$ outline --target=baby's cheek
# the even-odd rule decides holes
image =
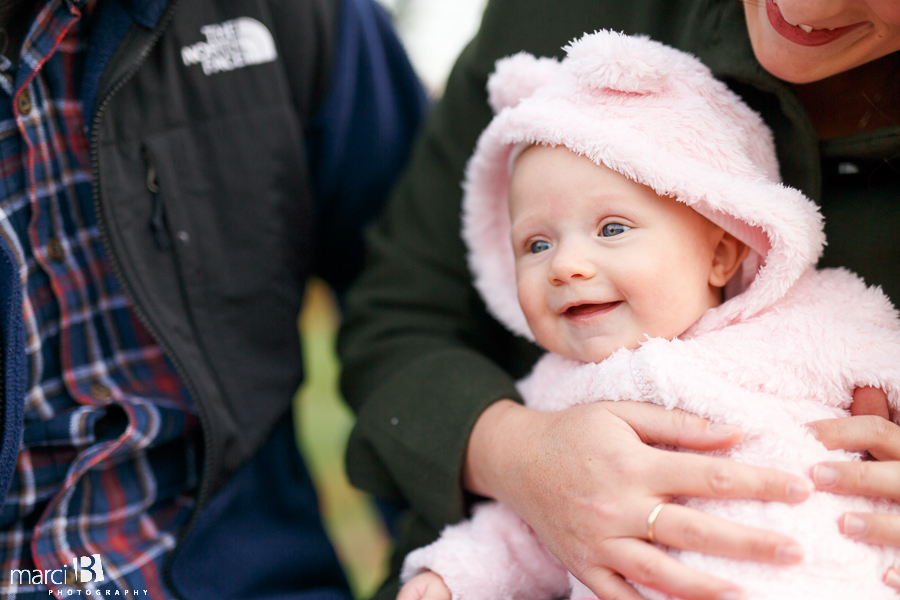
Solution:
[[[530,328],[534,331],[536,325],[538,325],[540,311],[540,303],[537,291],[533,286],[529,286],[527,281],[520,281],[517,286],[518,301]]]
[[[526,321],[538,344],[546,348],[554,347],[555,337],[554,316],[549,309],[539,287],[531,286],[521,283],[517,287],[519,303],[524,314]]]

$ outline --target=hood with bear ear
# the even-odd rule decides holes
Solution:
[[[570,44],[562,61],[522,53],[500,60],[488,83],[489,99],[496,115],[481,136],[466,169],[463,206],[463,232],[475,285],[493,315],[515,333],[534,340],[518,302],[507,200],[512,157],[528,145],[561,146],[688,205],[748,245],[751,251],[725,289],[726,303],[708,311],[689,331],[697,334],[751,317],[783,297],[792,284],[817,261],[825,244],[821,217],[815,205],[800,192],[781,184],[771,133],[759,117],[694,57],[644,37],[632,37],[609,31],[598,31]]]

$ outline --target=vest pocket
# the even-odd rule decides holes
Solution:
[[[146,146],[142,146],[142,156],[144,160],[146,169],[145,185],[151,194],[151,211],[148,225],[158,249],[164,251],[170,249],[172,245],[170,234],[167,227],[164,203],[160,195],[158,175],[155,164]]]
[[[138,216],[133,208],[129,217],[145,239],[135,263],[166,270],[164,274],[147,271],[141,286],[154,296],[178,297],[185,318],[176,329],[191,331],[189,345],[201,351],[203,366],[216,380],[215,410],[224,412],[236,438],[230,443],[253,449],[288,406],[303,374],[297,325],[304,280],[309,270],[313,211],[307,183],[305,148],[292,110],[270,107],[234,118],[217,119],[150,135],[141,142],[141,194],[145,207]],[[155,289],[154,281],[178,281],[174,290]],[[187,346],[173,342],[174,352],[181,353]],[[168,333],[173,325],[163,322],[158,329]],[[182,360],[190,371],[196,366]]]

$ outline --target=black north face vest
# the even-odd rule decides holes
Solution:
[[[296,319],[309,269],[312,203],[303,134],[323,92],[330,66],[337,4],[326,0],[172,0],[153,31],[134,26],[113,56],[99,84],[91,130],[91,155],[98,222],[115,272],[139,316],[182,376],[201,415],[204,443],[204,477],[197,504],[201,505],[236,469],[258,450],[277,419],[287,410],[303,375]]]

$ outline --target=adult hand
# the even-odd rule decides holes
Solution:
[[[889,498],[900,501],[900,427],[890,422],[886,395],[879,389],[866,387],[856,389],[850,417],[818,421],[809,424],[816,436],[827,448],[854,451],[867,451],[876,461],[821,463],[812,468],[812,477],[817,489],[839,494],[850,494]],[[840,519],[838,525],[843,534],[855,540],[873,544],[900,546],[900,516],[869,513],[845,513]],[[884,575],[884,583],[900,591],[900,570],[891,567]]]
[[[510,401],[500,401],[488,409],[477,422],[470,439],[463,477],[467,489],[502,501],[525,520],[566,568],[601,598],[612,600],[637,600],[641,597],[624,578],[687,600],[738,600],[744,593],[732,583],[695,572],[648,542],[648,517],[655,507],[675,495],[740,498],[797,503],[807,499],[812,489],[808,481],[777,471],[753,467],[719,458],[660,450],[646,444],[655,443],[708,451],[730,446],[742,439],[740,428],[712,424],[691,414],[643,403],[607,402],[589,404],[554,413],[537,412]],[[764,562],[791,564],[802,560],[803,550],[794,540],[780,534],[747,528],[677,505],[665,505],[654,522],[654,537],[660,544],[693,551]]]

